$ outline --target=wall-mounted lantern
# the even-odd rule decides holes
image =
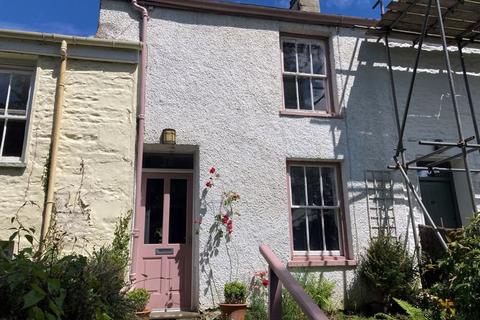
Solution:
[[[164,129],[162,132],[161,139],[161,143],[164,144],[168,144],[172,145],[176,144],[176,131],[173,129]]]

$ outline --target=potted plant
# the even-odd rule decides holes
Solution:
[[[147,309],[146,307],[149,301],[150,297],[150,293],[146,289],[142,288],[137,288],[127,293],[128,299],[134,308],[135,309],[135,313],[138,319],[150,319],[151,310]]]
[[[244,283],[237,281],[225,283],[224,289],[224,293],[225,303],[219,305],[224,319],[233,320],[244,320],[247,310],[246,300],[247,294],[247,287]]]

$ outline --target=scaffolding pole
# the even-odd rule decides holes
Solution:
[[[474,108],[473,100],[470,87],[467,73],[465,63],[463,49],[461,42],[461,38],[458,41],[458,48],[460,59],[465,85],[465,87],[469,104],[469,107],[472,119],[475,134],[476,138],[477,144],[480,144],[480,133],[476,117],[476,114]]]
[[[464,140],[463,129],[462,123],[460,117],[455,87],[452,72],[445,31],[440,0],[435,0],[436,4],[438,19],[441,35],[443,50],[444,52],[448,78],[451,94],[455,117],[457,125],[458,136],[462,151],[463,155],[464,165],[466,173],[467,182],[470,194],[472,208],[474,213],[477,211],[475,201],[475,197],[472,179],[469,164],[467,151]],[[430,5],[432,0],[428,0]]]
[[[403,117],[400,128],[399,138],[396,151],[397,158],[404,149],[403,142],[403,138],[405,130],[406,122],[409,111],[412,96],[418,69],[419,62],[424,40],[426,33],[432,2],[432,0],[429,0],[427,7],[426,7],[424,20],[422,26],[422,30],[419,41],[412,77],[409,88],[406,105],[404,112]]]
[[[388,6],[389,10],[385,17],[381,0],[377,0],[375,7],[381,6],[382,18],[375,27],[369,30],[367,34],[385,38],[387,59],[398,137],[394,157],[395,165],[387,168],[401,171],[406,187],[411,220],[414,223],[412,202],[410,192],[419,204],[424,214],[426,222],[432,225],[438,238],[444,249],[448,250],[448,246],[407,174],[408,170],[425,171],[430,173],[441,172],[460,172],[465,174],[470,197],[469,201],[473,212],[477,211],[472,173],[480,173],[480,169],[471,169],[469,161],[469,154],[480,150],[480,131],[474,107],[474,102],[469,82],[463,49],[468,42],[480,42],[474,40],[480,37],[480,33],[477,29],[480,25],[480,12],[467,7],[473,4],[480,6],[480,2],[476,2],[459,0],[447,3],[439,0],[414,0],[406,1],[403,6]],[[451,142],[435,141],[419,141],[419,145],[434,146],[433,151],[409,161],[405,161],[406,149],[404,143],[407,119],[409,114],[423,46],[428,39],[433,39],[441,42],[457,131],[457,139]],[[401,115],[399,108],[393,70],[389,37],[399,35],[406,39],[412,39],[416,55],[408,88],[405,106]],[[458,47],[460,61],[467,98],[475,135],[471,137],[465,138],[453,73],[447,41]],[[478,17],[470,19],[475,22],[466,27],[462,25],[452,25],[453,21],[463,21],[464,19],[459,12],[470,11]],[[463,168],[438,167],[455,159],[463,159]],[[433,161],[425,166],[417,165],[421,160]],[[413,15],[424,20],[421,24],[411,17]],[[455,148],[459,148],[460,152],[445,153]],[[441,154],[442,158],[432,160],[432,156]],[[449,19],[449,26],[445,26],[445,19]],[[415,238],[416,249],[419,246]],[[458,29],[461,33],[453,33]]]
[[[395,122],[397,127],[397,131],[400,139],[401,130],[400,127],[400,120],[396,90],[393,71],[392,61],[389,42],[389,37],[388,32],[385,36],[385,41],[386,51],[389,73],[390,83],[393,102],[395,115]],[[415,250],[415,254],[417,258],[418,266],[422,265],[421,264],[421,260],[420,245],[417,232],[417,228],[414,213],[412,206],[410,191],[406,182],[404,184],[407,195],[407,198],[409,210],[409,214],[412,226],[412,230],[414,239]],[[403,149],[400,153],[402,165],[405,165],[405,155]]]
[[[421,171],[436,172],[436,171],[441,172],[465,172],[465,169],[459,168],[453,168],[433,167],[413,166],[407,166],[409,167],[404,166],[405,170]],[[396,170],[398,166],[392,165],[388,165],[387,168],[389,169]],[[480,169],[471,169],[470,171],[473,173],[480,173]]]
[[[397,169],[399,169],[403,176],[405,181],[408,185],[411,191],[416,199],[422,210],[425,216],[431,225],[434,229],[437,237],[443,248],[447,251],[448,251],[448,247],[439,230],[435,224],[429,213],[415,189],[412,183],[403,167],[399,162],[397,158],[395,158],[396,163],[397,165]]]

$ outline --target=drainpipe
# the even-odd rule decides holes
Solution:
[[[143,43],[140,60],[140,90],[139,109],[137,119],[137,139],[136,162],[135,176],[136,180],[135,189],[135,213],[140,212],[141,206],[141,196],[142,176],[143,160],[144,142],[145,120],[145,107],[146,85],[147,50],[147,32],[148,12],[146,8],[138,5],[137,0],[132,0],[131,3],[135,10],[141,12],[142,18],[140,29],[140,39]],[[135,280],[135,260],[131,265],[130,279],[133,283]],[[138,237],[138,231],[135,227],[135,220],[132,224],[133,231],[132,233],[133,237]],[[136,257],[136,245],[132,245],[132,257]]]
[[[56,94],[55,96],[53,122],[51,141],[49,161],[48,181],[46,198],[41,228],[40,243],[40,252],[42,252],[45,239],[49,229],[54,203],[54,190],[56,179],[57,157],[59,138],[63,109],[65,84],[65,77],[67,61],[67,43],[64,39],[61,43],[60,53],[61,59],[61,63],[56,85]]]

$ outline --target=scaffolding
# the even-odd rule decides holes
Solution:
[[[418,259],[420,259],[419,244],[412,204],[412,194],[421,209],[428,222],[432,226],[439,241],[445,250],[449,249],[439,230],[421,199],[407,173],[410,169],[414,171],[425,170],[431,173],[442,171],[465,172],[468,188],[471,208],[473,213],[477,212],[475,200],[475,192],[472,180],[472,173],[480,173],[479,169],[472,169],[469,162],[469,154],[480,149],[480,135],[475,113],[473,100],[466,68],[463,49],[470,44],[480,44],[480,0],[397,0],[388,4],[386,13],[382,0],[378,0],[373,8],[380,8],[382,17],[375,26],[367,31],[367,35],[374,36],[385,41],[386,54],[389,74],[389,78],[398,135],[398,140],[393,158],[394,164],[387,168],[401,172],[406,187],[410,218],[414,232],[415,249]],[[411,160],[406,159],[404,140],[407,118],[410,110],[413,92],[423,45],[425,41],[440,43],[442,48],[453,108],[458,136],[451,142],[444,142],[440,140],[430,141],[419,141],[420,145],[434,146],[434,151]],[[404,110],[401,115],[397,98],[396,85],[393,73],[390,38],[402,39],[412,41],[416,51],[416,55]],[[465,137],[464,128],[460,115],[448,46],[456,46],[459,54],[466,94],[468,99],[469,109],[475,135],[471,137]],[[463,168],[446,168],[440,165],[456,159],[463,159]],[[417,166],[418,162],[433,157],[443,157],[425,166]],[[446,151],[457,150],[454,155],[447,155]]]

